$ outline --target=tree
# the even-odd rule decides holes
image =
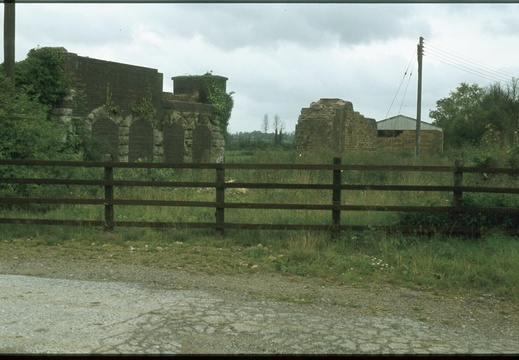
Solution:
[[[43,105],[34,99],[32,99],[19,89],[15,88],[14,84],[2,73],[0,76],[0,158],[17,159],[53,159],[59,154],[64,145],[63,140],[65,136],[66,132],[63,126],[47,119],[49,107]]]
[[[282,145],[283,132],[285,128],[285,125],[278,114],[274,115],[273,125],[275,133],[274,136],[274,145]]]
[[[515,79],[504,87],[498,83],[489,86],[486,90],[482,100],[482,106],[481,115],[486,121],[487,134],[485,134],[487,140],[499,141],[499,144],[504,146],[508,145],[510,146],[514,145],[518,142],[519,118],[519,86],[517,80]]]
[[[52,106],[62,100],[69,92],[71,83],[65,72],[64,65],[65,60],[63,51],[59,49],[50,47],[34,48],[29,51],[26,59],[17,63],[16,71],[17,73],[17,86],[22,87],[29,96],[36,98],[41,104]]]
[[[262,131],[266,134],[268,133],[269,127],[269,119],[268,114],[265,114],[263,119],[262,126]]]
[[[5,75],[15,84],[15,4],[14,0],[5,0],[4,3],[4,66]]]
[[[460,146],[466,143],[477,144],[485,132],[485,124],[481,120],[480,114],[482,101],[484,94],[484,89],[475,84],[471,85],[462,83],[454,92],[451,92],[449,97],[441,99],[436,102],[436,109],[430,111],[429,117],[435,120],[433,124],[444,129],[446,145]]]
[[[482,88],[475,84],[469,86],[463,82],[449,97],[437,101],[437,110],[431,110],[429,116],[434,119],[434,124],[443,128],[445,132],[445,141],[447,146],[461,146],[465,144],[477,145],[497,142],[498,146],[510,146],[518,143],[519,117],[519,83],[515,79],[504,87],[498,83]]]

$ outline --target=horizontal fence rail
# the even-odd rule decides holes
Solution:
[[[10,211],[4,210],[0,223],[10,224],[62,225],[103,227],[107,230],[112,230],[116,227],[174,228],[178,229],[199,228],[215,229],[219,235],[227,229],[305,230],[328,230],[335,238],[344,230],[375,230],[407,233],[416,232],[432,233],[440,231],[455,234],[480,234],[482,228],[451,226],[443,228],[435,226],[387,225],[347,225],[341,223],[341,213],[345,211],[360,212],[416,212],[462,214],[502,214],[519,218],[519,208],[466,206],[463,202],[463,193],[519,194],[519,187],[464,186],[464,173],[470,173],[490,175],[495,174],[519,176],[519,168],[490,168],[464,167],[459,161],[453,166],[352,165],[341,164],[341,158],[335,158],[333,164],[210,164],[162,163],[121,163],[109,161],[97,162],[26,160],[0,160],[0,186],[15,185],[45,185],[101,187],[104,191],[104,196],[96,198],[52,197],[0,197],[0,204],[36,204],[91,205],[104,207],[103,219],[59,219],[6,217]],[[452,206],[415,206],[364,204],[356,205],[343,203],[343,195],[347,195],[349,191],[393,191],[406,193],[411,192],[441,192],[452,193]],[[192,207],[215,208],[214,222],[156,221],[115,221],[116,206]],[[308,224],[233,223],[225,220],[225,209],[241,209],[329,211],[331,215],[329,224]],[[452,174],[452,185],[414,185],[344,184],[343,174],[355,172],[362,173],[370,171],[390,172],[424,172]],[[267,202],[234,202],[226,200],[226,189],[252,189],[306,191],[330,191],[330,202],[326,204]],[[289,170],[302,171],[325,171],[330,173],[331,182],[318,184],[301,183],[251,182],[231,182],[226,177],[226,170],[283,171]],[[165,199],[123,199],[115,197],[114,188],[137,188],[135,187],[204,189],[215,193],[215,201],[204,201]],[[168,169],[179,170],[190,169],[194,171],[210,170],[215,172],[215,181],[194,181],[126,180],[114,178],[114,171],[119,169]],[[69,167],[78,168],[100,168],[99,179],[43,178],[6,176],[8,167],[35,169],[40,167],[53,168]],[[519,228],[505,228],[501,230],[513,235],[519,235]]]

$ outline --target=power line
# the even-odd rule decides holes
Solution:
[[[423,54],[430,58],[452,67],[488,80],[499,83],[509,84],[519,77],[510,73],[492,68],[486,65],[471,60],[453,52],[446,50],[424,41]],[[405,78],[408,74],[411,63],[413,64],[400,105],[399,112],[401,111],[414,68],[415,51],[413,55],[408,65],[385,117],[387,118],[399,93]]]
[[[429,47],[448,56],[455,58],[463,62],[474,65],[475,66],[484,70],[486,68],[488,72],[492,72],[498,74],[504,75],[506,77],[515,77],[515,75],[510,73],[492,68],[480,63],[478,63],[453,52],[444,50],[429,43],[427,43]]]
[[[428,56],[439,61],[448,65],[470,73],[476,75],[483,77],[487,79],[496,81],[501,82],[505,82],[510,81],[508,76],[499,75],[499,74],[491,72],[487,70],[475,67],[469,67],[462,63],[454,61],[451,59],[440,54],[431,53],[427,53]]]
[[[454,63],[450,62],[447,60],[433,55],[427,54],[431,58],[439,61],[440,62],[450,66],[466,72],[486,79],[489,80],[501,83],[502,82],[508,82],[511,80],[491,76],[476,70],[470,69],[459,64]]]
[[[413,66],[409,75],[409,76],[404,93],[400,106],[398,113],[399,114],[401,114],[401,110],[405,99],[408,88],[411,78],[414,68],[414,63],[413,61]]]
[[[404,82],[406,76],[412,63],[413,63],[413,70],[414,68],[414,63],[413,61],[415,56],[415,52],[413,52],[412,58],[411,58],[400,83],[393,99],[386,114],[385,118],[388,118],[388,116],[390,112],[395,100],[397,97],[403,82]],[[411,69],[411,73],[410,77],[412,75],[412,71]],[[407,91],[407,86],[406,89]]]
[[[510,83],[515,76],[512,74],[493,69],[485,65],[480,64],[456,54],[439,48],[431,44],[427,43],[426,49],[432,49],[425,54],[433,59],[458,69],[489,80],[501,83]]]

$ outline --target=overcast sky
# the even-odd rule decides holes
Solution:
[[[226,4],[16,4],[16,61],[23,60],[32,47],[61,46],[77,55],[153,68],[164,74],[164,91],[172,92],[172,77],[180,75],[200,75],[207,72],[228,77],[227,90],[233,91],[235,104],[229,127],[230,132],[261,130],[264,114],[272,119],[277,113],[285,124],[286,132],[294,131],[301,109],[322,98],[339,98],[353,103],[354,109],[367,117],[379,120],[400,114],[416,117],[417,68],[416,49],[420,36],[425,37],[422,119],[429,122],[429,110],[434,109],[437,100],[446,97],[462,82],[484,86],[519,75],[519,4],[511,4]]]

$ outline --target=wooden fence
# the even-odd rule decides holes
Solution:
[[[91,205],[104,207],[104,219],[68,219],[22,218],[0,217],[0,223],[84,226],[97,226],[112,230],[117,227],[190,228],[211,228],[221,235],[227,229],[307,230],[327,230],[335,237],[339,236],[341,230],[377,230],[407,233],[418,232],[438,232],[479,234],[482,229],[459,226],[437,227],[426,226],[380,225],[376,224],[364,225],[349,225],[341,224],[341,212],[345,211],[438,212],[456,214],[475,213],[504,214],[517,218],[519,214],[519,208],[501,207],[472,207],[463,205],[463,194],[468,192],[512,194],[519,194],[519,188],[513,187],[464,186],[464,174],[469,173],[519,175],[519,169],[464,167],[460,161],[453,166],[347,165],[341,163],[341,158],[335,158],[332,164],[321,165],[305,164],[203,164],[169,163],[121,163],[108,161],[100,162],[15,160],[0,160],[0,176],[3,168],[8,166],[36,168],[41,167],[75,167],[104,168],[104,177],[100,179],[88,179],[1,177],[0,188],[9,184],[62,185],[71,186],[99,186],[104,188],[104,198],[70,198],[64,197],[54,198],[0,197],[0,204],[26,204],[31,203],[48,204]],[[207,207],[215,209],[215,222],[168,222],[118,221],[114,220],[116,206],[132,206]],[[413,206],[368,204],[358,205],[343,204],[342,197],[345,192],[354,190],[373,191],[427,192],[431,191],[452,193],[452,206]],[[262,209],[297,210],[323,210],[330,211],[330,224],[307,224],[234,223],[225,221],[225,209]],[[343,174],[350,171],[363,172],[371,171],[394,172],[440,172],[452,174],[452,185],[425,186],[421,185],[409,185],[343,184]],[[330,190],[330,204],[263,203],[239,202],[226,201],[226,189],[284,189],[288,191]],[[332,175],[332,182],[327,184],[289,183],[226,182],[226,171],[230,169],[236,169],[260,171],[296,170],[303,171],[329,171]],[[145,187],[195,188],[210,188],[215,190],[215,201],[116,199],[114,195],[114,187]],[[161,168],[176,169],[215,170],[215,182],[154,181],[150,180],[124,180],[114,179],[114,170],[124,168],[157,169]],[[519,229],[515,228],[501,229],[513,235],[519,235]],[[10,211],[3,211],[4,215]]]

